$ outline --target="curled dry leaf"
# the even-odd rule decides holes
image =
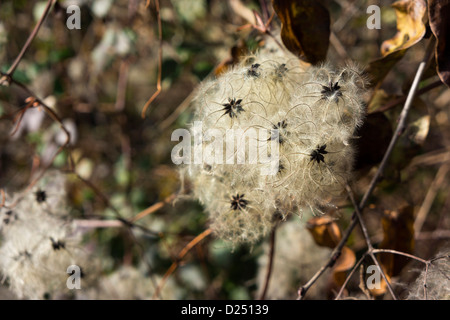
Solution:
[[[393,129],[389,120],[384,113],[378,112],[368,114],[363,124],[358,130],[356,134],[357,138],[355,142],[357,153],[354,167],[356,170],[367,169],[379,163],[382,159],[386,150],[387,150],[389,144],[393,133]],[[382,96],[379,98],[373,99],[373,102],[378,102],[382,105],[384,100]],[[378,95],[385,95],[384,90]]]
[[[247,46],[244,41],[239,41],[239,43],[231,48],[230,52],[231,56],[223,61],[215,68],[214,72],[215,76],[219,76],[229,70],[229,68],[233,66],[239,62],[241,58],[247,54],[248,50]]]
[[[426,28],[422,20],[426,12],[426,5],[424,0],[402,0],[396,2],[392,5],[395,10],[397,18],[397,32],[394,37],[383,42],[381,48],[382,57],[370,62],[367,71],[370,78],[370,87],[377,87],[381,83],[388,73],[398,61],[402,59],[405,54],[407,49],[421,40],[425,36]]]
[[[441,81],[450,87],[450,0],[429,0],[428,5],[429,19],[430,27],[437,40],[436,45],[436,53],[437,71]]]
[[[382,219],[383,235],[383,239],[379,246],[380,249],[388,249],[395,250],[407,253],[413,253],[414,247],[414,212],[413,207],[405,204],[399,207],[399,209],[393,211],[387,210],[385,211]],[[403,267],[407,264],[408,260],[406,257],[389,253],[381,253],[378,257],[382,269],[388,280],[399,274]],[[387,290],[387,285],[384,279],[380,275],[380,284],[374,288],[369,288],[370,293],[375,296],[383,295]]]
[[[311,218],[307,223],[307,228],[318,245],[333,248],[338,244],[342,237],[340,229],[332,217],[326,215],[324,216]],[[355,253],[348,247],[344,246],[339,257],[336,261],[333,267],[333,281],[337,286],[341,286],[345,281],[347,275],[347,271],[353,267],[356,261]]]
[[[406,49],[415,44],[422,39],[426,32],[426,28],[422,20],[426,12],[426,4],[424,0],[400,0],[392,4],[392,6],[395,10],[397,19],[397,34],[392,38],[383,42],[381,48],[382,55],[385,56],[395,51]]]
[[[370,81],[369,86],[372,87],[377,87],[381,83],[388,73],[395,65],[398,61],[402,59],[406,52],[406,49],[402,50],[398,50],[391,53],[383,57],[374,60],[370,62],[367,69],[367,73],[370,77]]]
[[[383,233],[383,239],[379,246],[382,249],[390,249],[408,253],[413,253],[414,247],[414,211],[412,206],[408,205],[402,205],[399,209],[392,211],[385,211],[382,221]],[[386,270],[387,275],[392,276],[397,276],[408,261],[408,259],[402,256],[388,253],[382,253],[379,257],[380,262]]]
[[[330,15],[328,9],[319,2],[314,0],[272,0],[273,6],[282,23],[281,36],[283,42],[287,49],[298,56],[302,59],[312,64],[317,64],[325,60],[329,44],[330,30]]]

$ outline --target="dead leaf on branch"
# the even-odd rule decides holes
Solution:
[[[318,245],[333,248],[337,245],[342,238],[342,234],[338,226],[332,217],[326,215],[324,216],[311,218],[307,223],[307,228]],[[355,252],[346,246],[344,246],[339,257],[336,261],[333,267],[333,281],[338,286],[342,286],[347,276],[347,271],[353,267],[356,261]]]
[[[233,46],[230,51],[230,58],[228,58],[223,61],[215,68],[214,72],[215,76],[219,76],[228,71],[231,67],[235,65],[240,61],[242,57],[248,54],[248,50],[247,46],[245,42],[241,40],[242,41],[239,41],[237,45]]]
[[[450,0],[429,0],[428,3],[429,21],[431,29],[437,40],[435,54],[436,54],[437,72],[442,82],[450,87]]]
[[[378,296],[382,295],[386,293],[388,289],[387,284],[383,277],[380,274],[379,278],[378,275],[376,278],[380,280],[378,283],[372,283],[373,287],[369,288],[368,289],[371,295],[374,296]],[[391,283],[391,278],[385,268],[384,265],[381,265],[381,269],[382,269],[388,281]],[[366,285],[368,283],[367,282],[368,278],[366,281]],[[367,270],[367,268],[364,269]],[[378,268],[377,271],[378,273]]]
[[[401,0],[392,4],[392,6],[395,10],[397,21],[397,34],[392,38],[383,42],[381,48],[381,52],[384,57],[396,51],[406,49],[412,46],[421,40],[425,34],[426,28],[422,20],[426,12],[426,4],[424,0]]]
[[[281,35],[282,41],[288,50],[297,55],[302,59],[314,65],[319,63],[325,60],[328,51],[330,32],[330,15],[328,9],[319,2],[315,0],[272,0],[273,8],[282,22]]]

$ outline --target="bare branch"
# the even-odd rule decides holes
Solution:
[[[3,76],[0,78],[0,85],[8,85],[11,83],[13,75],[17,67],[25,54],[31,43],[33,41],[51,9],[56,0],[47,0],[47,4],[41,17],[30,35],[27,40],[25,44],[22,48],[19,54],[11,66],[6,73],[1,75]]]
[[[141,114],[142,118],[145,118],[147,109],[160,93],[162,89],[161,85],[162,71],[162,53],[163,55],[162,48],[162,26],[160,14],[159,0],[155,0],[156,9],[158,26],[159,39],[158,58],[158,68],[157,85],[157,89],[154,94],[150,97],[144,106]],[[149,5],[150,1],[147,1],[147,8]]]

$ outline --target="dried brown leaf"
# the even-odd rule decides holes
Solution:
[[[272,0],[273,6],[282,23],[281,36],[283,42],[287,49],[298,56],[302,59],[312,64],[316,64],[325,60],[329,44],[330,30],[330,15],[327,8],[319,2],[315,0]]]
[[[368,115],[366,118],[362,127],[358,129],[356,136],[358,137],[355,142],[357,152],[355,164],[355,169],[359,169],[368,168],[379,163],[382,159],[391,139],[393,133],[392,126],[388,118],[382,112],[376,112]],[[374,103],[383,104],[385,100],[382,96],[371,101]],[[384,93],[380,93],[381,96]]]
[[[450,0],[428,0],[429,19],[430,27],[437,40],[436,45],[436,51],[437,71],[441,81],[450,87]]]
[[[307,223],[307,228],[313,237],[315,241],[319,246],[323,246],[333,248],[337,245],[340,240],[342,236],[339,228],[333,218],[325,215],[325,216],[311,218]]]
[[[332,217],[326,215],[324,216],[311,218],[307,223],[307,229],[309,230],[315,241],[318,245],[333,248],[337,245],[342,238],[342,234],[338,226]],[[333,282],[338,287],[342,286],[347,276],[347,271],[353,267],[356,261],[355,252],[346,246],[344,246],[339,257],[335,263],[332,270],[333,274]]]
[[[426,12],[426,4],[424,0],[400,0],[392,4],[392,6],[395,10],[397,19],[397,34],[392,38],[383,42],[381,48],[381,52],[383,56],[387,56],[393,52],[406,49],[412,46],[421,40],[425,34],[426,28],[422,20]]]

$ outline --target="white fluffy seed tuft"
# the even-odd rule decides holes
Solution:
[[[362,124],[364,109],[362,98],[366,83],[359,68],[350,64],[339,70],[333,70],[329,64],[307,68],[302,67],[299,60],[286,51],[269,46],[242,60],[240,64],[218,77],[202,84],[193,103],[195,111],[194,121],[201,121],[203,134],[209,130],[216,130],[226,142],[227,132],[231,129],[243,133],[235,140],[235,149],[241,144],[248,144],[251,139],[256,142],[277,140],[279,151],[279,162],[274,175],[262,175],[261,171],[269,165],[262,163],[250,163],[250,159],[256,159],[259,155],[248,151],[245,163],[241,164],[225,155],[225,144],[223,163],[216,163],[214,156],[204,157],[203,164],[189,164],[185,169],[193,183],[193,194],[204,206],[211,219],[211,226],[218,236],[233,243],[255,242],[268,233],[274,225],[293,213],[300,214],[305,207],[318,215],[327,207],[332,206],[332,200],[341,194],[351,175],[354,153],[351,143],[356,128]],[[260,129],[279,129],[279,137],[255,137],[246,133]],[[214,143],[205,139],[201,143],[202,150],[211,150]]]

